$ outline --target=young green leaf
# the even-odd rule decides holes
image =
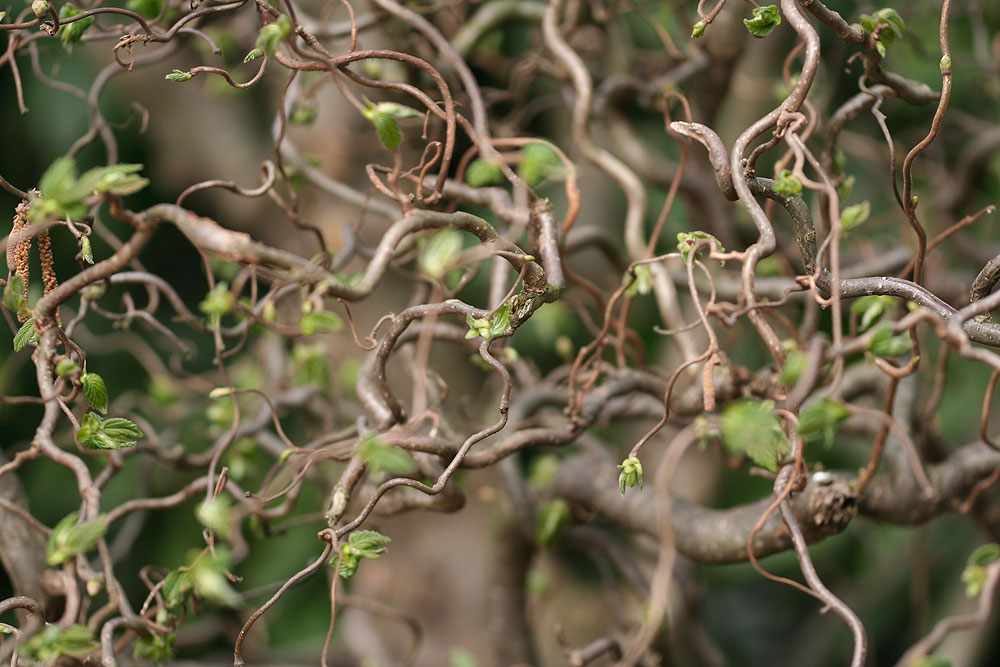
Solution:
[[[223,316],[231,312],[235,302],[234,296],[230,293],[227,282],[217,282],[212,291],[207,294],[204,300],[200,302],[199,309],[208,316],[210,322],[214,326],[219,320]]]
[[[619,481],[620,492],[624,496],[627,488],[633,488],[637,482],[641,491],[643,487],[643,468],[640,461],[637,457],[633,456],[627,458],[620,464],[616,467],[620,470]]]
[[[162,10],[164,0],[129,0],[126,4],[126,8],[152,18],[159,16]]]
[[[65,377],[76,373],[79,369],[77,362],[67,358],[59,361],[55,368],[56,375],[59,377]]]
[[[387,551],[390,538],[375,531],[364,530],[352,532],[349,536],[347,542],[340,545],[340,554],[332,559],[331,564],[335,563],[339,559],[339,575],[343,578],[349,578],[355,574],[362,558],[375,559]]]
[[[88,449],[103,450],[114,450],[134,446],[136,440],[144,436],[141,430],[132,422],[123,418],[111,418],[106,421],[97,414],[90,412],[82,418],[80,427],[75,437],[76,441]]]
[[[645,295],[650,293],[652,289],[652,277],[651,270],[648,265],[642,264],[634,267],[634,280],[628,271],[623,277],[623,283],[631,281],[625,292],[626,295],[633,298],[638,295]]]
[[[860,315],[859,327],[859,331],[865,331],[880,319],[894,303],[895,299],[891,296],[879,295],[871,295],[856,299],[851,305],[851,314]]]
[[[540,508],[536,517],[535,530],[536,542],[543,548],[551,547],[557,541],[566,525],[570,522],[572,514],[568,502],[562,498],[556,498],[547,502]]]
[[[468,167],[465,174],[465,179],[467,183],[473,187],[481,187],[502,184],[504,179],[503,171],[500,164],[492,160],[476,159]]]
[[[109,524],[106,515],[100,515],[94,519],[78,523],[78,512],[73,512],[60,521],[55,527],[48,538],[46,562],[50,565],[58,565],[68,560],[73,556],[87,552],[95,546],[97,542],[106,532]]]
[[[193,78],[192,74],[188,72],[177,69],[175,69],[171,72],[164,76],[165,80],[173,82],[184,82],[189,80]]]
[[[86,400],[89,405],[96,410],[102,413],[106,413],[108,406],[108,397],[105,383],[102,377],[95,373],[88,372],[82,375],[80,379],[83,393]]]
[[[291,22],[288,16],[282,14],[276,20],[261,27],[259,31],[255,46],[263,51],[269,58],[273,58],[276,50],[282,40],[290,36],[292,28]]]
[[[504,334],[510,326],[512,311],[511,307],[509,303],[504,303],[497,311],[490,321],[489,330],[490,336],[483,336],[488,339],[495,338]]]
[[[90,16],[68,23],[62,21],[77,15],[83,12],[72,5],[73,4],[68,2],[61,7],[59,12],[60,24],[60,28],[59,32],[64,48],[68,54],[72,52],[73,45],[81,41],[83,35],[93,22],[94,17]]]
[[[707,25],[704,21],[698,21],[693,27],[691,35],[692,38],[697,39],[703,36]]]
[[[842,402],[833,400],[828,397],[823,397],[805,406],[800,413],[797,431],[806,443],[822,439],[826,447],[832,447],[836,428],[851,415]]]
[[[379,140],[385,148],[392,150],[396,149],[400,145],[402,137],[396,119],[391,115],[386,113],[376,112],[370,119],[375,128]]]
[[[866,200],[859,204],[846,207],[841,213],[841,225],[843,230],[849,232],[866,221],[870,215],[870,202]]]
[[[337,314],[327,311],[320,310],[307,313],[300,318],[299,325],[304,336],[311,336],[319,333],[336,332],[344,328],[344,321]]]
[[[534,142],[524,146],[521,152],[521,160],[517,172],[519,177],[531,188],[535,188],[547,179],[557,179],[565,176],[565,168],[557,153],[544,143]]]
[[[780,173],[772,188],[777,193],[786,196],[794,196],[800,194],[803,187],[801,182],[798,178],[794,176],[790,170],[784,168]]]
[[[223,548],[216,548],[214,553],[207,553],[196,559],[190,568],[190,573],[194,591],[199,597],[223,606],[235,607],[240,605],[242,600],[238,592],[232,587],[226,574],[230,557],[229,552]]]
[[[27,304],[23,295],[24,289],[24,285],[20,276],[15,273],[7,283],[4,288],[2,298],[2,303],[6,308],[15,313],[19,313],[27,310]],[[14,267],[8,267],[13,271]]]
[[[884,357],[893,357],[905,355],[910,353],[912,349],[912,341],[907,334],[893,335],[892,325],[887,323],[881,325],[875,330],[873,335],[868,344],[868,350],[877,356]]]
[[[84,236],[80,240],[80,255],[82,260],[88,264],[93,264],[94,262],[92,247],[90,237]]]
[[[377,113],[384,113],[389,115],[396,119],[417,118],[423,118],[425,114],[411,107],[393,102],[381,102],[374,106]]]
[[[358,446],[358,453],[365,462],[370,476],[374,478],[380,478],[385,473],[395,475],[408,474],[416,471],[416,465],[409,455],[402,449],[385,444],[374,435],[367,435]]]
[[[175,639],[175,633],[171,632],[164,634],[154,634],[148,637],[142,637],[133,644],[133,657],[138,660],[143,660],[159,664],[171,661],[174,657],[174,651],[173,647]]]
[[[745,26],[754,37],[761,38],[766,37],[776,26],[780,25],[782,19],[777,6],[771,5],[753,8],[753,19],[744,19]]]
[[[789,444],[781,425],[773,409],[773,401],[762,401],[750,398],[745,398],[730,403],[723,412],[721,420],[721,430],[724,444],[729,451],[740,454],[745,454],[758,465],[773,472],[777,472],[779,455],[786,454],[789,450]]]
[[[701,240],[709,240],[708,248],[711,249],[713,244],[716,251],[722,253],[726,251],[719,240],[711,234],[700,231],[693,231],[687,233],[681,232],[677,234],[678,243],[677,248],[685,262],[688,260],[688,256],[692,248]],[[695,257],[696,259],[700,259],[703,250],[699,250]]]
[[[230,535],[231,521],[231,502],[227,496],[218,496],[201,502],[196,508],[195,513],[197,519],[202,525],[216,533],[224,539],[228,539]]]
[[[38,341],[38,336],[35,330],[33,319],[28,319],[19,329],[15,335],[13,341],[13,348],[16,353],[21,350],[27,345]]]
[[[437,231],[426,242],[420,256],[420,268],[425,275],[440,280],[453,266],[455,260],[462,249],[464,244],[462,232],[448,227]]]
[[[94,639],[93,634],[85,627],[81,625],[73,625],[64,629],[55,623],[47,625],[39,632],[27,640],[18,648],[19,656],[39,663],[52,664],[51,661],[60,656],[68,656],[72,658],[83,658],[99,650],[100,646]]]

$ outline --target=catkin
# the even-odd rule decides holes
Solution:
[[[27,301],[29,282],[29,257],[31,242],[29,237],[13,245],[9,244],[7,248],[7,260],[8,266],[15,274],[21,278],[23,285],[23,297]],[[27,200],[23,200],[16,208],[13,224],[12,237],[20,231],[27,228],[30,224],[27,219],[27,215],[30,205]],[[18,319],[23,322],[28,319],[18,312]]]

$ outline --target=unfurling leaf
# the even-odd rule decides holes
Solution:
[[[524,146],[521,152],[521,160],[517,172],[519,177],[531,188],[535,188],[547,179],[556,179],[565,177],[566,169],[556,152],[547,145],[541,142],[534,142]]]
[[[15,335],[13,341],[13,348],[16,353],[21,350],[30,343],[38,342],[38,336],[35,330],[33,319],[28,319],[19,329]]]
[[[340,331],[344,325],[343,321],[337,314],[327,311],[319,310],[310,312],[302,316],[299,323],[300,328],[304,336],[311,336],[318,333],[323,333]]]
[[[744,19],[745,26],[754,37],[761,38],[766,37],[776,26],[780,25],[782,19],[777,6],[771,5],[753,8],[753,19]]]
[[[841,226],[844,231],[850,231],[865,222],[870,216],[870,202],[866,200],[859,204],[847,207],[841,212]]]
[[[175,68],[172,72],[165,75],[165,80],[175,82],[184,82],[189,80],[194,77],[191,73],[183,71]]]
[[[497,185],[503,183],[504,177],[502,169],[500,164],[494,161],[482,159],[477,159],[472,162],[467,169],[465,175],[466,182],[473,187],[481,187],[493,185]]]
[[[692,38],[697,39],[703,36],[707,25],[704,21],[698,21],[693,27],[691,35]]]
[[[858,327],[860,332],[866,331],[883,316],[894,302],[894,298],[890,296],[880,295],[871,295],[856,299],[851,305],[851,313],[857,315],[861,316]]]
[[[546,503],[540,508],[536,517],[535,534],[537,543],[544,548],[552,546],[558,539],[571,518],[571,511],[568,502],[562,498],[555,498]]]
[[[375,478],[379,478],[385,473],[396,475],[410,473],[416,471],[416,465],[409,455],[403,450],[393,446],[385,444],[374,435],[364,437],[358,448],[358,453],[365,462],[369,475]]]
[[[780,173],[772,188],[777,193],[786,196],[794,196],[800,194],[803,187],[801,182],[798,178],[794,176],[790,170],[784,169]]]
[[[64,48],[68,53],[72,52],[73,45],[80,42],[84,33],[90,26],[93,22],[94,18],[92,15],[72,22],[64,23],[62,19],[67,19],[82,13],[83,11],[73,6],[72,3],[68,2],[60,8],[59,15],[61,24],[59,32]]]
[[[877,356],[884,357],[893,357],[905,355],[910,353],[912,349],[912,341],[907,334],[894,335],[892,325],[887,323],[881,325],[875,330],[873,335],[868,344],[868,350]]]
[[[122,418],[112,418],[105,420],[95,413],[91,412],[83,417],[80,428],[75,437],[76,441],[88,449],[103,450],[115,450],[134,446],[137,439],[142,438],[144,434],[138,426],[129,420]]]
[[[831,448],[836,429],[850,414],[844,404],[828,397],[822,397],[804,407],[800,413],[797,431],[804,441],[810,442],[822,439],[826,447]]]
[[[643,468],[639,458],[632,456],[625,459],[617,468],[621,471],[619,477],[619,486],[621,494],[624,496],[627,488],[631,488],[638,484],[641,491],[643,487]]]
[[[437,279],[442,278],[452,267],[454,262],[464,245],[462,232],[449,228],[439,230],[427,240],[420,257],[420,268],[425,275]]]
[[[46,562],[50,565],[58,565],[68,560],[73,556],[87,552],[95,546],[97,542],[106,532],[109,524],[106,515],[100,515],[94,519],[78,523],[78,512],[73,512],[60,521],[55,527],[48,538]]]
[[[745,454],[758,465],[773,472],[777,472],[779,455],[789,452],[789,444],[780,422],[773,409],[773,401],[762,401],[750,398],[745,398],[730,403],[723,412],[721,420],[721,428],[724,444],[729,451],[740,454]]]
[[[94,409],[102,413],[106,413],[108,406],[108,397],[105,383],[102,377],[95,373],[87,373],[82,375],[80,379],[83,393],[88,404]]]
[[[375,531],[362,530],[353,532],[349,535],[347,542],[340,545],[340,554],[332,559],[331,565],[340,560],[339,575],[343,578],[349,578],[355,574],[362,558],[375,559],[387,551],[390,538]]]
[[[677,248],[685,262],[688,260],[688,256],[692,248],[701,240],[708,240],[711,242],[707,246],[710,250],[714,242],[714,247],[717,252],[724,253],[725,249],[717,238],[710,234],[705,232],[696,230],[688,233],[681,232],[677,234],[678,243]],[[700,259],[702,250],[695,255],[695,259]]]

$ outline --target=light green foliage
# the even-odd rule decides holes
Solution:
[[[164,76],[165,80],[173,82],[184,82],[189,80],[193,78],[192,74],[188,72],[177,69],[175,69],[171,72]]]
[[[105,383],[102,377],[95,373],[87,372],[82,375],[80,379],[82,391],[87,402],[94,409],[102,413],[106,413],[108,408],[108,397]]]
[[[54,528],[48,539],[46,560],[47,564],[53,566],[61,564],[78,554],[85,553],[94,547],[99,539],[107,532],[108,522],[106,515],[101,515],[88,521],[78,522],[78,512],[73,512],[62,519]]]
[[[375,478],[379,478],[384,474],[409,474],[416,470],[415,463],[405,451],[393,446],[385,444],[373,433],[363,438],[358,447],[358,453],[365,462],[369,475]]]
[[[171,633],[162,634],[156,634],[138,639],[133,645],[133,657],[138,660],[143,660],[159,664],[165,663],[173,659],[174,655],[174,651],[173,647],[175,639],[175,633]]]
[[[76,441],[86,448],[97,450],[116,450],[134,446],[136,440],[145,436],[136,424],[127,419],[121,418],[110,418],[106,420],[93,412],[89,412],[81,421],[81,425],[75,436]]]
[[[800,412],[797,432],[807,443],[822,439],[826,447],[832,446],[835,432],[840,423],[847,419],[850,415],[846,407],[842,402],[833,400],[828,397],[823,397],[805,406]]]
[[[336,332],[342,330],[344,326],[344,322],[337,314],[323,310],[317,310],[305,314],[300,318],[299,325],[304,336],[311,336],[318,333],[325,333]]]
[[[387,551],[390,538],[376,531],[367,530],[353,531],[348,537],[347,542],[340,545],[340,554],[332,558],[331,565],[336,564],[339,559],[339,575],[346,580],[355,574],[362,558],[375,559]]]
[[[492,318],[488,320],[484,318],[474,318],[471,314],[467,314],[466,320],[470,329],[466,334],[466,339],[471,339],[480,336],[487,340],[503,335],[510,325],[511,317],[511,308],[509,303],[504,303],[497,311]]]
[[[951,58],[947,55],[943,55],[939,62],[939,68],[942,73],[950,71],[952,67],[952,63]]]
[[[24,284],[20,276],[13,274],[3,290],[2,301],[3,305],[11,311],[18,314],[19,317],[26,318],[30,316],[30,309],[27,300],[24,296]],[[15,267],[8,267],[12,272]]]
[[[849,199],[856,181],[856,177],[852,174],[846,177],[837,187],[838,200],[842,202]]]
[[[632,456],[625,459],[617,468],[621,471],[619,477],[619,486],[621,494],[624,496],[627,488],[632,488],[638,483],[640,490],[643,488],[643,467],[638,457]]]
[[[709,240],[714,247],[717,252],[724,253],[725,250],[720,241],[711,234],[698,230],[690,232],[681,232],[677,234],[678,243],[677,248],[686,263],[691,250],[700,240]],[[694,259],[700,259],[703,251],[699,250]]]
[[[80,42],[83,35],[93,22],[94,16],[90,16],[68,23],[61,23],[59,32],[64,48],[67,53],[72,53],[73,45]],[[60,21],[73,17],[83,12],[83,10],[78,9],[71,3],[68,2],[61,7],[58,14]]]
[[[794,196],[800,194],[803,188],[801,181],[787,169],[783,169],[774,183],[773,190],[777,193],[784,196]]]
[[[782,20],[777,6],[770,5],[753,8],[753,19],[744,19],[744,23],[749,32],[755,37],[760,38],[766,37],[772,30],[780,24]]]
[[[544,143],[534,142],[524,146],[521,151],[521,160],[518,167],[517,174],[529,187],[534,188],[540,185],[548,179],[559,179],[565,177],[566,170],[557,153]]]
[[[440,279],[452,268],[457,257],[464,245],[462,232],[449,228],[439,230],[427,239],[420,256],[420,268],[423,273],[431,278]]]
[[[316,121],[318,113],[316,106],[312,103],[304,103],[301,101],[297,101],[293,104],[289,119],[289,123],[297,125],[309,125]]]
[[[961,580],[966,586],[966,593],[969,598],[976,597],[982,592],[987,576],[986,567],[1000,559],[1000,545],[993,543],[989,543],[980,546],[973,551],[968,558],[966,566],[961,575]]]
[[[910,353],[912,349],[912,342],[908,334],[893,335],[892,325],[886,323],[878,326],[868,344],[868,350],[877,356],[884,357],[893,357],[905,355]]]
[[[35,661],[41,664],[62,656],[67,656],[75,658],[82,658],[99,650],[101,646],[95,641],[91,632],[85,627],[81,625],[73,625],[64,629],[55,624],[48,624],[39,632],[30,638],[17,649],[20,657]]]
[[[70,157],[59,157],[46,170],[38,184],[41,197],[32,197],[28,218],[33,222],[39,222],[51,217],[81,219],[86,216],[90,205],[97,202],[99,197],[110,194],[122,197],[135,193],[149,185],[149,180],[137,174],[142,170],[142,164],[116,164],[109,167],[95,167],[84,172],[79,178],[76,174],[76,161]]]
[[[281,41],[290,36],[292,29],[292,25],[288,16],[282,14],[276,20],[261,27],[259,31],[255,46],[263,51],[269,58],[273,58],[276,50]]]
[[[787,353],[784,365],[782,366],[780,377],[784,386],[789,388],[795,385],[805,368],[806,364],[806,356],[797,346],[793,341],[784,341],[783,344]]]
[[[474,654],[466,648],[462,646],[453,646],[449,652],[449,667],[479,667],[479,663]]]
[[[31,343],[36,343],[39,339],[35,329],[33,319],[28,319],[19,329],[16,333],[13,340],[13,348],[15,352],[18,352]]]
[[[845,232],[849,232],[869,219],[871,207],[868,199],[858,204],[846,207],[841,213],[841,227]]]
[[[476,159],[468,167],[465,174],[465,179],[468,184],[474,187],[480,187],[503,184],[504,179],[503,171],[500,164],[492,160]]]
[[[209,322],[213,327],[218,323],[221,317],[229,313],[232,309],[235,303],[234,297],[230,291],[226,282],[218,282],[214,287],[199,304],[199,309],[208,316]]]
[[[367,107],[363,112],[364,117],[374,126],[379,140],[386,149],[394,150],[401,144],[402,136],[397,122],[397,118],[404,118],[423,115],[414,109],[398,104],[385,102],[377,104],[365,99]]]
[[[82,236],[79,241],[80,245],[80,258],[89,265],[94,263],[93,253],[90,238],[87,236]]]
[[[691,35],[692,38],[697,39],[703,36],[707,25],[704,21],[698,21],[693,27]]]
[[[227,496],[218,496],[199,503],[195,511],[196,517],[201,524],[214,532],[224,539],[229,539],[232,524],[231,517],[231,499]]]
[[[263,56],[265,51],[260,47],[256,47],[247,53],[243,60],[244,64],[249,63]]]
[[[551,486],[555,480],[561,464],[559,455],[549,453],[534,458],[531,463],[528,476],[528,482],[535,490],[544,490]]]
[[[81,219],[87,215],[89,206],[105,195],[127,196],[145,188],[149,181],[137,174],[144,166],[140,164],[122,164],[92,168],[77,177],[75,160],[71,157],[64,156],[56,159],[41,177],[39,184],[40,197],[33,196],[28,217],[33,222],[39,222],[51,217]]]
[[[645,295],[650,293],[652,289],[651,270],[649,266],[644,264],[640,264],[634,268],[633,272],[627,272],[623,277],[623,284],[631,282],[626,289],[625,294],[630,297],[634,297],[638,295]],[[634,280],[631,274],[634,272]]]
[[[948,659],[932,656],[922,656],[909,663],[906,667],[953,667],[953,663]]]
[[[875,43],[876,49],[881,56],[885,57],[887,49],[892,46],[896,39],[901,38],[905,30],[905,24],[897,11],[892,8],[883,8],[871,15],[863,14],[859,17],[862,27],[870,34],[874,34],[879,26],[883,26]]]
[[[62,359],[57,364],[55,368],[56,375],[59,377],[66,377],[75,374],[80,368],[78,364],[71,359]]]
[[[126,4],[127,9],[143,14],[148,17],[153,18],[159,16],[163,8],[164,0],[128,0]]]
[[[536,541],[542,548],[547,548],[555,544],[565,527],[570,521],[572,515],[569,505],[564,498],[556,498],[547,502],[540,508],[536,517],[535,530]]]
[[[739,454],[746,454],[755,464],[776,473],[779,454],[787,454],[789,447],[788,440],[774,411],[774,401],[762,401],[750,398],[745,398],[730,403],[723,412],[721,420],[721,430],[724,444],[729,451]]]
[[[297,343],[292,347],[293,381],[297,386],[312,385],[325,392],[330,389],[330,370],[326,353],[326,347],[320,343],[310,345]]]
[[[223,547],[216,547],[214,553],[204,552],[194,560],[189,570],[191,584],[195,593],[201,598],[222,606],[236,607],[241,604],[241,598],[238,592],[232,587],[226,573],[230,562],[230,553]]]
[[[893,297],[882,295],[871,295],[856,299],[851,305],[851,313],[860,316],[859,325],[859,331],[866,331],[882,317],[893,304],[895,300]]]

